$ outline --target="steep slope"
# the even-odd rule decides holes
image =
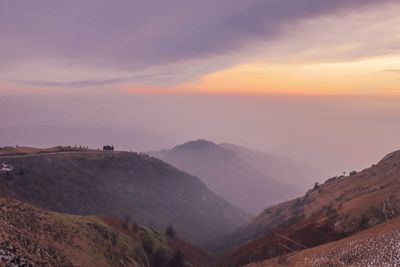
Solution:
[[[307,192],[304,197],[292,200],[266,209],[249,224],[223,240],[216,247],[220,250],[231,250],[222,262],[222,266],[239,266],[251,262],[271,258],[291,252],[297,251],[335,241],[396,217],[400,214],[400,151],[388,155],[377,164],[356,174],[346,177],[337,177],[329,179],[323,184]]]
[[[161,159],[175,166],[180,169],[199,177],[209,188],[237,207],[252,214],[257,214],[266,206],[286,200],[296,195],[295,190],[291,187],[282,183],[259,171],[238,157],[235,152],[211,142],[204,140],[197,140],[180,145],[170,150],[165,150],[151,153],[151,155]]]
[[[260,172],[265,174],[280,182],[295,188],[301,195],[317,181],[325,176],[323,172],[314,167],[307,164],[289,159],[285,157],[266,153],[249,149],[244,147],[231,144],[219,144],[224,148],[231,150],[242,160]]]
[[[248,267],[257,267],[280,266],[284,265],[291,266],[317,267],[322,266],[397,266],[400,261],[400,217],[392,220],[338,241],[333,242],[313,248],[304,250],[298,253],[292,253],[281,257],[246,265]]]
[[[91,216],[80,216],[49,212],[9,198],[0,197],[0,266],[98,266],[191,266],[179,257],[173,255],[178,252],[172,247],[168,238],[150,229],[131,224],[121,227],[122,223],[114,219]],[[178,261],[184,265],[174,265]]]
[[[170,223],[174,226],[180,236],[199,245],[233,230],[245,222],[245,217],[241,212],[213,193],[197,178],[182,172],[160,160],[141,154],[121,152],[84,151],[80,152],[54,152],[46,154],[40,154],[0,157],[0,163],[6,163],[13,167],[13,171],[6,173],[0,173],[0,190],[12,197],[52,211],[83,215],[100,214],[115,216],[122,218],[128,216],[138,223],[154,227],[159,230],[164,230]]]

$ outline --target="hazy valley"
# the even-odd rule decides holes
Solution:
[[[56,147],[48,149],[17,147],[5,147],[0,150],[0,184],[2,215],[0,259],[9,266],[31,265],[96,266],[227,266],[283,266],[287,265],[306,266],[361,264],[368,263],[380,255],[380,262],[396,263],[398,216],[400,212],[400,169],[400,152],[393,152],[371,167],[347,176],[332,177],[321,184],[311,182],[303,173],[313,173],[317,170],[297,162],[228,144],[219,145],[205,140],[198,140],[181,145],[169,150],[150,153],[186,171],[182,171],[160,160],[147,155],[130,152],[93,150],[81,147]],[[392,244],[374,257],[368,254],[368,243],[372,240],[377,243]],[[271,177],[266,174],[269,165],[288,166],[283,173],[271,166]],[[296,198],[302,184],[310,185],[305,195]],[[247,215],[256,212],[253,208],[262,206],[264,210],[252,219]],[[217,188],[217,180],[232,194],[218,194],[223,187]],[[253,203],[243,201],[243,197],[254,193]],[[172,225],[173,236],[162,234]],[[258,185],[251,188],[245,186],[246,182]],[[286,201],[292,193],[292,200]]]
[[[285,158],[254,151],[241,147],[229,144],[223,144],[219,145],[206,140],[197,140],[177,146],[170,150],[164,150],[156,152],[150,152],[150,154],[163,160],[179,168],[200,178],[209,188],[235,206],[240,208],[244,211],[253,215],[257,214],[267,206],[281,202],[302,194],[306,188],[310,187],[320,177],[321,173],[305,164],[298,163]]]

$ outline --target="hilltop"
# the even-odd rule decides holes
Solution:
[[[174,226],[181,238],[188,240],[197,244],[203,244],[230,232],[246,222],[245,215],[212,192],[196,177],[189,175],[158,159],[142,154],[124,152],[86,151],[68,151],[64,152],[42,151],[35,151],[36,154],[26,154],[0,157],[0,163],[5,163],[13,167],[13,171],[0,173],[0,192],[13,198],[27,202],[35,206],[53,211],[71,214],[88,215],[98,214],[115,216],[121,219],[128,217],[140,224],[150,226],[162,231],[170,224]]]
[[[0,147],[0,157],[15,156],[24,156],[24,155],[28,156],[33,156],[39,154],[65,153],[68,152],[68,153],[75,152],[103,152],[98,150],[85,148],[86,147],[72,146],[58,146],[47,148],[27,147],[21,146],[9,147],[11,146],[8,146],[4,147]]]
[[[247,225],[221,241],[216,247],[220,250],[228,251],[222,262],[222,266],[240,266],[250,262],[263,260],[276,257],[339,240],[394,218],[400,215],[400,151],[396,151],[388,155],[377,164],[358,173],[354,173],[350,176],[343,176],[330,178],[326,182],[311,189],[302,197],[267,208]]]
[[[115,147],[138,151],[144,151],[154,149],[159,149],[174,144],[167,138],[159,135],[153,134],[139,128],[131,129],[125,129],[98,127],[71,127],[46,125],[24,126],[0,126],[0,147],[11,144],[38,147],[48,147],[60,145],[78,144],[84,144],[90,147],[100,147],[112,140]]]

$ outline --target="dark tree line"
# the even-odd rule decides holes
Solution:
[[[114,147],[109,145],[105,145],[104,147],[103,145],[103,150],[108,151],[114,151]]]

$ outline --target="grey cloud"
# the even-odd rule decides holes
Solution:
[[[394,73],[399,73],[400,75],[400,69],[385,69],[387,70],[382,70],[383,72]]]
[[[154,80],[162,79],[164,81],[170,79],[175,74],[166,72],[164,73],[146,74],[133,76],[126,78],[118,78],[102,80],[85,80],[62,82],[57,82],[33,80],[24,81],[26,80],[16,81],[12,81],[22,84],[38,87],[51,87],[58,88],[56,87],[65,88],[74,88],[89,87],[100,86],[115,85],[146,80],[150,78]]]
[[[96,0],[79,1],[75,0],[67,1],[36,0],[20,1],[3,0],[0,4],[0,35],[2,39],[0,46],[0,61],[18,61],[31,59],[55,58],[74,64],[135,70],[157,65],[224,53],[239,49],[254,39],[271,39],[281,34],[282,29],[287,29],[297,20],[328,14],[342,10],[351,10],[377,3],[372,0],[346,0],[340,1],[320,0],[221,0],[189,1],[185,0],[157,1],[132,1],[124,0],[114,1]]]

